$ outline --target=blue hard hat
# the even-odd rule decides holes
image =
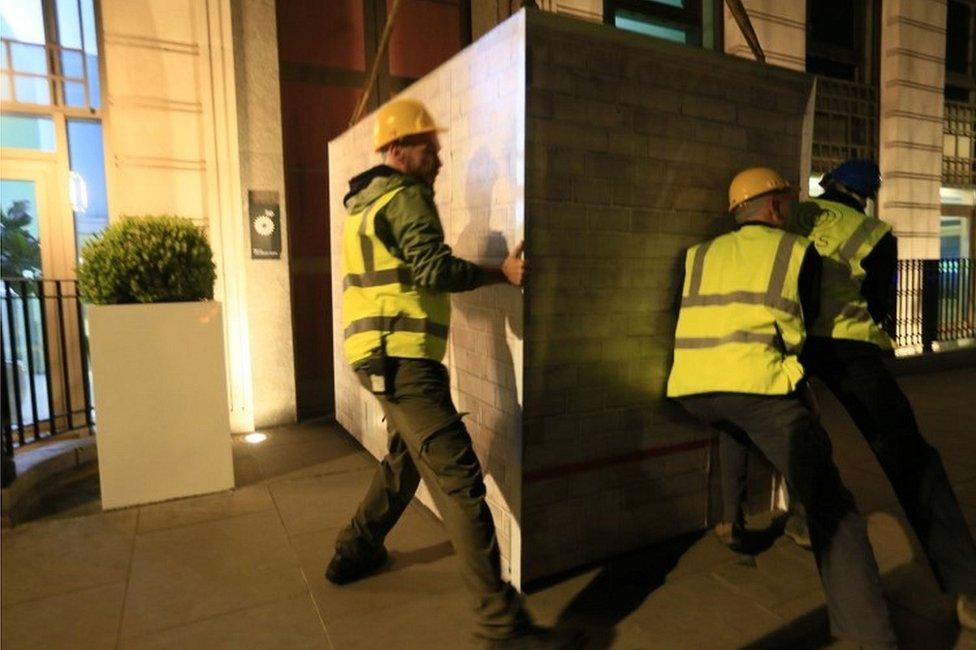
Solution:
[[[829,181],[834,181],[865,198],[872,198],[876,196],[882,180],[879,167],[875,162],[865,159],[854,159],[845,161],[829,172],[825,174],[820,184],[825,187]]]

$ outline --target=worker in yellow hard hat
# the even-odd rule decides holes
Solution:
[[[744,515],[743,508],[746,498],[749,452],[752,446],[745,441],[730,435],[719,436],[722,501],[722,512],[721,519],[714,528],[715,534],[722,543],[736,552],[743,552],[748,549],[744,533]],[[773,169],[760,167],[743,170],[730,183],[728,195],[729,211],[738,221],[746,221],[749,215],[744,206],[765,196],[791,201],[794,197],[790,184]],[[805,287],[807,298],[803,303],[808,316],[816,309],[820,299]],[[787,523],[798,521],[806,528],[805,517],[795,516],[794,511],[802,512],[802,506],[791,500],[791,515]],[[803,395],[806,406],[811,406],[812,394],[808,391]],[[810,285],[812,273],[808,270],[803,279],[806,285]],[[806,538],[799,542],[807,549],[811,546]],[[783,531],[790,534],[790,525]]]
[[[894,648],[896,641],[882,593],[878,568],[867,537],[866,526],[833,461],[828,437],[800,396],[804,389],[805,371],[798,358],[806,337],[806,324],[816,319],[821,260],[809,239],[783,231],[797,198],[791,186],[772,168],[750,168],[735,176],[729,188],[729,208],[737,225],[733,231],[690,248],[686,256],[685,273],[674,343],[674,358],[666,392],[699,420],[722,433],[722,438],[744,449],[752,443],[786,479],[792,496],[805,506],[834,635],[874,648]]]
[[[729,436],[721,436],[719,446],[723,503],[722,520],[715,526],[715,533],[725,545],[736,551],[742,550],[745,543],[742,527],[743,512],[742,507],[746,497],[747,471],[749,449]],[[760,197],[780,194],[783,199],[794,201],[795,197],[789,183],[773,169],[762,167],[745,169],[735,177],[729,187],[729,211],[735,215],[738,210],[738,219],[743,219],[745,212],[738,207]],[[787,521],[784,532],[799,545],[809,549],[811,545],[802,506],[791,501],[791,515]],[[803,397],[807,406],[813,408],[813,395],[807,390]],[[819,296],[809,296],[805,303],[809,309],[814,303],[819,304]],[[785,216],[781,225],[786,225]]]
[[[452,401],[447,370],[443,364],[450,324],[450,294],[501,282],[521,287],[528,273],[520,242],[499,266],[482,266],[456,257],[446,243],[435,203],[433,185],[441,167],[439,133],[443,131],[420,102],[401,98],[384,105],[377,113],[374,124],[374,150],[382,155],[382,163],[352,178],[344,202],[349,214],[345,222],[341,249],[343,282],[342,311],[345,356],[365,389],[373,393],[383,409],[389,432],[388,450],[350,524],[338,534],[335,554],[327,568],[326,579],[341,586],[379,570],[388,560],[383,541],[413,497],[422,477],[432,495],[459,558],[464,581],[474,596],[478,634],[492,648],[575,648],[580,637],[569,631],[556,632],[533,625],[518,592],[501,578],[499,549],[492,517],[487,505],[482,470],[467,431]]]

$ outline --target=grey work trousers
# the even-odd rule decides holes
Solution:
[[[744,525],[744,518],[743,506],[747,497],[748,470],[749,456],[751,445],[746,441],[740,440],[730,433],[722,432],[719,436],[719,455],[721,475],[722,501],[722,522]]]
[[[811,374],[822,380],[843,405],[870,446],[892,486],[943,590],[952,595],[976,593],[976,546],[939,454],[921,435],[910,403],[883,362],[881,349],[871,343],[809,337],[800,360]]]
[[[364,498],[350,523],[338,536],[336,549],[349,556],[379,548],[410,502],[422,477],[433,497],[461,564],[462,577],[474,600],[478,636],[488,639],[507,638],[529,624],[521,596],[501,578],[499,550],[491,513],[485,501],[485,487],[480,463],[473,449],[469,435],[451,399],[447,369],[440,362],[418,359],[391,358],[392,395],[378,397],[386,418],[389,435],[387,455],[381,461]],[[368,376],[363,370],[356,372],[365,388],[369,386]]]
[[[833,460],[829,438],[810,411],[795,395],[781,396],[723,393],[713,393],[679,398],[681,405],[701,421],[724,433],[740,439],[748,438],[786,479],[792,496],[806,508],[812,545],[826,597],[832,634],[868,646],[894,647],[895,638],[882,592],[879,571],[868,539],[865,521],[858,512],[852,496],[843,483]]]

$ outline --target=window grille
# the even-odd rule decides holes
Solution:
[[[879,112],[878,91],[874,86],[818,76],[812,149],[812,172],[824,173],[845,160],[852,158],[878,159],[878,116]]]
[[[950,186],[976,186],[976,141],[976,104],[955,102],[945,102],[944,116],[943,184]]]

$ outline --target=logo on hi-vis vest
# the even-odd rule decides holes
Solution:
[[[838,221],[842,219],[842,215],[837,211],[829,207],[823,209],[817,216],[810,236],[818,252],[823,256],[830,256],[840,243],[836,237],[836,230],[834,226]]]

